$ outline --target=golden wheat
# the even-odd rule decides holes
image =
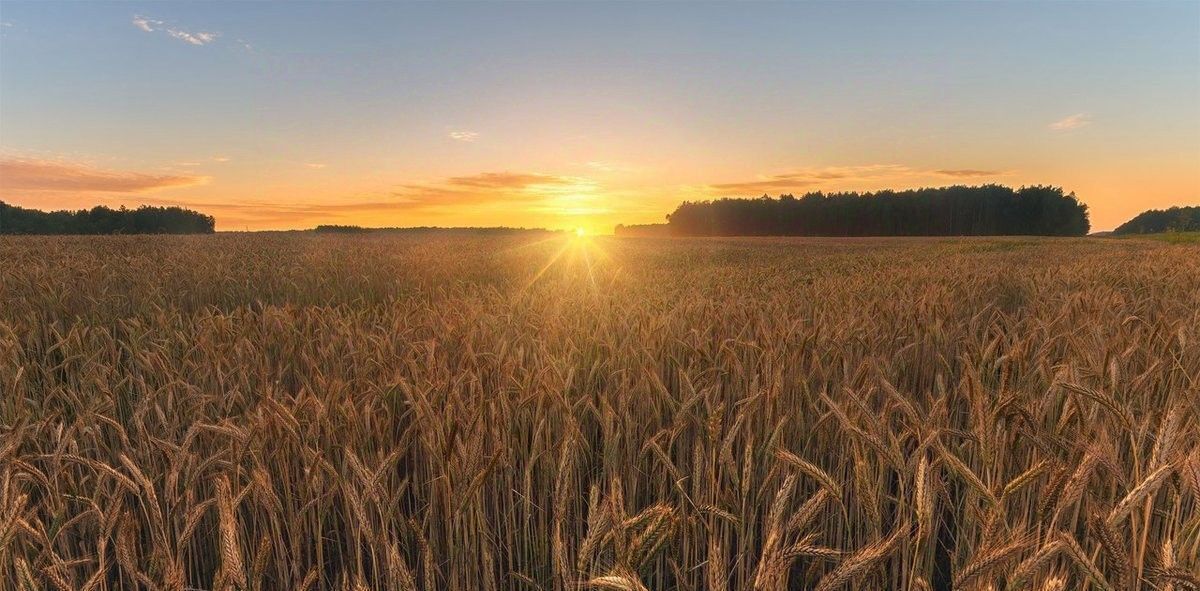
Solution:
[[[184,237],[0,238],[0,589],[137,590],[141,589],[690,590],[1195,589],[1200,556],[1200,247],[1153,242],[1088,239],[762,239],[728,240],[234,234]]]

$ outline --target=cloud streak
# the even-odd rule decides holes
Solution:
[[[1057,131],[1062,131],[1074,129],[1086,126],[1091,124],[1090,116],[1084,113],[1079,113],[1063,118],[1048,125],[1049,129]]]
[[[445,183],[449,185],[491,189],[522,189],[537,185],[556,185],[567,184],[571,183],[571,178],[535,173],[486,172],[468,176],[450,177]]]
[[[146,17],[141,15],[135,15],[131,22],[138,29],[148,33],[162,32],[172,37],[193,45],[201,46],[213,42],[221,34],[214,32],[198,31],[194,32],[169,25],[163,21]]]
[[[174,174],[154,174],[126,171],[106,170],[78,163],[18,157],[10,157],[0,160],[0,194],[8,195],[12,192],[81,192],[138,193],[167,188],[203,184],[209,178],[196,175]]]
[[[163,25],[162,21],[160,21],[149,19],[140,15],[135,15],[132,20],[132,24],[139,29],[145,32],[154,32],[157,26]]]
[[[889,178],[921,177],[970,178],[988,177],[1002,175],[1005,171],[972,169],[949,169],[923,170],[896,164],[879,164],[872,165],[808,168],[763,177],[755,180],[713,184],[709,185],[710,189],[722,192],[749,193],[808,188],[835,181],[852,182]]]
[[[936,175],[941,176],[955,178],[966,178],[996,176],[1006,174],[1005,171],[970,169],[941,169],[933,171]]]
[[[598,187],[591,179],[530,172],[503,171],[448,177],[436,182],[404,184],[386,195],[364,196],[357,200],[320,203],[300,203],[185,201],[170,199],[139,197],[136,202],[157,205],[173,205],[200,210],[217,216],[220,223],[232,226],[271,224],[319,224],[326,220],[365,214],[379,214],[420,212],[422,216],[459,214],[456,208],[490,205],[501,207],[520,207],[532,211],[567,215],[600,211],[592,209],[582,210],[595,200]]]
[[[194,45],[204,45],[209,43],[216,39],[219,33],[203,32],[192,33],[187,31],[176,29],[167,29],[167,33],[174,38],[179,39]]]
[[[478,132],[463,130],[458,130],[454,131],[450,131],[448,135],[453,140],[464,142],[474,142],[478,139],[480,135]]]
[[[473,175],[450,177],[439,183],[402,185],[392,195],[401,199],[393,207],[409,209],[419,209],[485,203],[528,203],[551,200],[567,195],[590,194],[596,190],[596,183],[586,178],[522,172],[484,172]]]

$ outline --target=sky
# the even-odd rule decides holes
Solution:
[[[195,3],[0,2],[0,200],[43,209],[176,204],[215,216],[218,230],[309,228],[319,224],[549,227],[607,233],[618,223],[660,223],[682,201],[732,196],[994,183],[1060,185],[1089,205],[1094,230],[1109,230],[1145,209],[1200,204],[1200,2],[921,3]]]

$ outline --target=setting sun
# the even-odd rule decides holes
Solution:
[[[40,210],[175,204],[214,217],[216,231],[309,229],[324,224],[376,227],[533,227],[606,236],[617,225],[661,224],[683,201],[963,185],[1059,185],[1088,204],[1092,231],[1111,230],[1145,209],[1200,202],[1197,4],[980,3],[837,4],[507,3],[307,3],[301,11],[281,3],[46,4],[5,1],[0,27],[0,201]],[[74,99],[61,88],[88,84],[94,100]],[[957,46],[973,48],[969,60],[944,57]],[[1050,34],[1038,23],[1071,23]],[[461,31],[472,31],[470,44],[458,43]],[[954,99],[933,101],[947,87]]]
[[[584,237],[588,234],[587,233],[585,229],[581,227],[577,227],[576,229],[575,227],[574,233],[576,237]]]

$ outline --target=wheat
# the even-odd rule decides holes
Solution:
[[[887,557],[907,532],[905,527],[899,527],[887,538],[865,547],[844,559],[834,570],[820,580],[815,591],[827,591],[838,588],[850,581],[863,575],[880,561]]]
[[[221,589],[579,590],[906,589],[1191,589],[1200,545],[1200,396],[1200,253],[1196,246],[1088,239],[564,240],[560,237],[401,235],[337,236],[284,233],[172,237],[0,237],[0,589]],[[1021,306],[997,307],[1019,291]]]

